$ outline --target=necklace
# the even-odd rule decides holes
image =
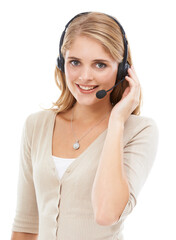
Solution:
[[[72,125],[73,117],[74,113],[73,112],[73,107],[72,109],[71,124],[71,128],[73,132],[75,139],[75,143],[73,144],[73,148],[76,150],[80,148],[80,143],[79,143],[82,138],[84,137],[94,128],[104,120],[110,112],[110,111],[99,121],[92,127],[79,139],[76,138],[74,132]]]

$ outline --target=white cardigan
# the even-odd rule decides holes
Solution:
[[[52,143],[53,129],[56,117],[56,113],[50,110],[46,111],[43,110],[38,112],[30,114],[25,121],[21,140],[21,144],[19,168],[19,175],[16,213],[13,224],[12,231],[32,233],[39,233],[38,240],[100,240],[104,239],[109,240],[123,240],[123,224],[126,218],[132,211],[136,205],[138,196],[151,170],[155,158],[158,142],[158,129],[155,123],[151,118],[133,115],[131,115],[125,123],[123,141],[124,170],[130,186],[130,195],[129,200],[121,215],[119,220],[114,224],[109,226],[103,226],[96,223],[94,219],[94,215],[91,200],[91,191],[107,132],[107,129],[100,134],[88,147],[86,150],[64,169],[65,173],[59,172],[62,175],[59,177],[52,155]]]

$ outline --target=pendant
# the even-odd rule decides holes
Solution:
[[[73,148],[76,150],[80,148],[80,145],[78,140],[77,142],[73,144]]]

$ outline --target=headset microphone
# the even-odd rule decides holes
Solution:
[[[125,76],[121,81],[114,85],[113,87],[106,91],[107,90],[101,90],[97,92],[96,93],[96,97],[99,99],[101,99],[106,96],[107,92],[113,89],[114,88],[120,83],[124,80],[125,80]]]

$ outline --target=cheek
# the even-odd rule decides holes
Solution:
[[[78,79],[78,75],[79,75],[77,71],[73,71],[75,70],[69,68],[68,66],[65,70],[65,73],[66,81],[71,82],[76,81],[74,80]]]
[[[117,74],[117,70],[113,71],[111,71],[113,70],[109,71],[103,74],[102,77],[102,82],[103,82],[110,86],[115,83]]]

